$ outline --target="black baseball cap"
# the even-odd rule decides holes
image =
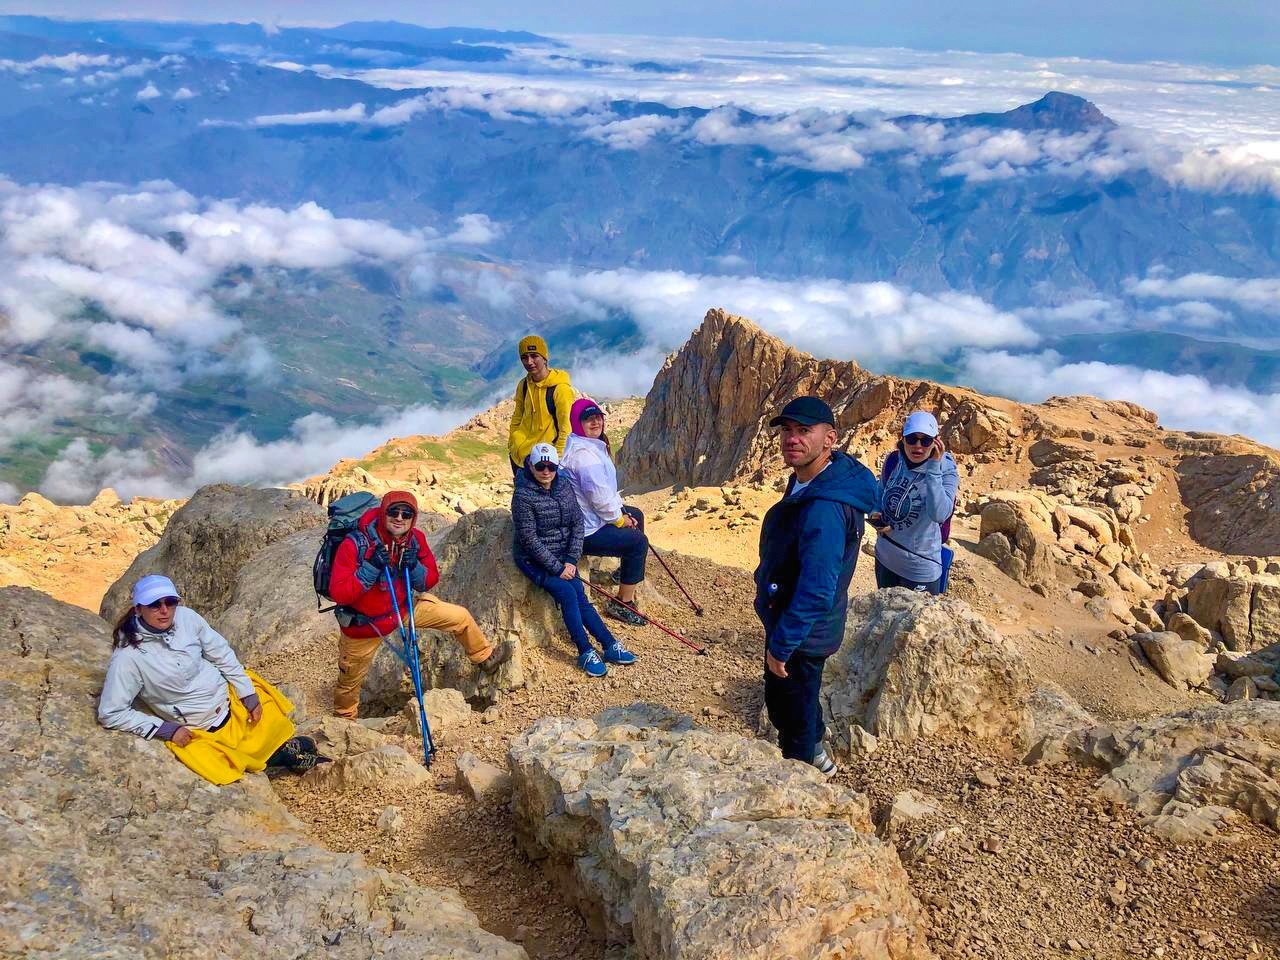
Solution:
[[[821,399],[811,396],[802,396],[794,399],[787,403],[779,414],[769,421],[769,427],[777,427],[785,420],[790,420],[803,425],[829,424],[835,427],[835,419],[831,408]]]

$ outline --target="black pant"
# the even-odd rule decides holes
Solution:
[[[785,663],[788,677],[777,677],[765,667],[764,682],[765,703],[770,721],[778,732],[779,745],[785,758],[812,763],[817,748],[825,736],[819,694],[826,657],[809,656],[796,652]]]
[[[607,523],[583,540],[583,556],[612,556],[621,558],[620,583],[630,585],[638,584],[644,580],[645,567],[649,543],[643,531],[644,515],[637,507],[624,506],[623,513],[636,519],[638,527],[617,527]]]

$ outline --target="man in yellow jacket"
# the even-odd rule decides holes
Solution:
[[[549,367],[547,344],[541,336],[529,335],[519,341],[519,357],[528,375],[518,383],[515,393],[515,407],[509,426],[508,450],[514,476],[524,465],[524,461],[536,443],[545,442],[555,446],[558,454],[563,455],[565,444],[571,432],[570,409],[576,397],[568,372]]]

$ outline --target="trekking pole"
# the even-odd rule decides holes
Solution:
[[[419,647],[416,630],[416,621],[414,613],[410,571],[406,568],[404,572],[406,587],[406,597],[409,616],[410,650],[412,665],[411,672],[420,709],[420,720],[422,725],[424,752],[428,768],[430,766],[430,758],[435,752],[434,743],[425,712]]]
[[[682,584],[675,576],[671,569],[650,541],[649,549],[658,560],[668,575],[681,591],[692,607],[696,615],[700,617],[704,615],[704,610],[700,605],[696,603]]]
[[[394,582],[389,567],[383,567],[391,594],[395,612],[404,647],[404,653],[401,658],[410,672],[416,698],[418,702],[423,735],[424,759],[427,767],[430,768],[430,757],[432,750],[427,746],[431,739],[426,717],[419,676],[412,661],[410,638],[400,611]],[[407,600],[412,603],[411,596]]]
[[[707,655],[707,649],[699,646],[686,638],[662,625],[648,614],[642,614],[632,605],[603,589],[591,583],[589,579],[581,578],[588,588],[616,602],[644,619],[673,638],[678,640],[692,649],[700,655]]]

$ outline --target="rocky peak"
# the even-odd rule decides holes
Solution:
[[[950,449],[963,453],[1004,450],[1013,434],[1020,433],[1021,405],[986,397],[964,389],[874,375],[850,360],[817,359],[768,334],[747,319],[713,308],[683,347],[667,361],[646,398],[643,412],[629,433],[618,460],[627,485],[652,488],[678,482],[693,485],[717,485],[781,469],[768,421],[792,398],[807,394],[820,395],[831,405],[848,449],[859,454],[889,448],[901,417],[914,408],[934,410],[945,423],[944,432]]]
[[[1094,103],[1074,95],[1051,90],[1038,100],[999,114],[982,114],[968,119],[987,125],[1011,129],[1032,130],[1054,129],[1069,132],[1082,132],[1099,128],[1110,129],[1116,126],[1115,122],[1102,113]]]

